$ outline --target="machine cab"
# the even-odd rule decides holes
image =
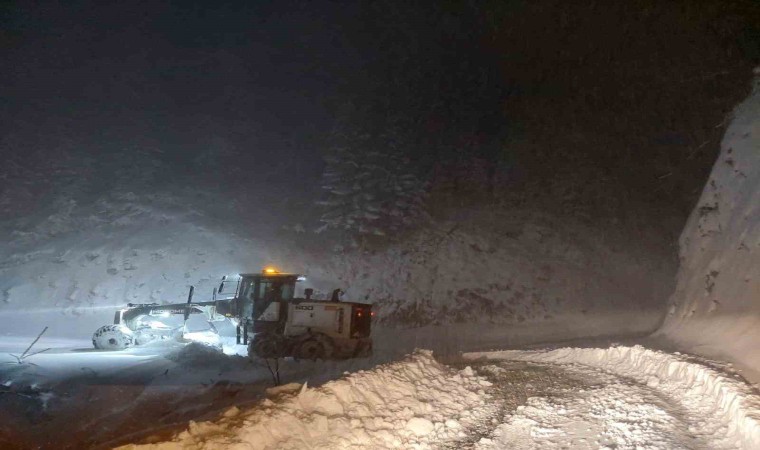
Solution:
[[[296,274],[281,273],[271,269],[266,269],[260,273],[242,273],[237,281],[231,314],[236,317],[239,323],[254,332],[273,331],[286,316],[287,303],[294,299],[296,282],[303,278]],[[227,280],[223,280],[218,292],[222,293]]]

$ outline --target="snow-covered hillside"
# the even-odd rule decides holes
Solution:
[[[350,250],[335,252],[328,241],[315,250],[295,243],[292,234],[277,231],[287,217],[272,217],[271,199],[264,203],[261,197],[223,196],[219,191],[193,186],[164,186],[159,193],[150,192],[149,180],[123,181],[113,190],[97,191],[100,179],[53,194],[36,210],[20,210],[0,223],[8,238],[0,244],[0,319],[2,334],[31,336],[50,325],[49,335],[86,338],[100,325],[111,322],[114,309],[129,302],[184,302],[190,285],[196,286],[196,300],[207,300],[221,276],[258,270],[268,263],[309,276],[303,287],[314,287],[320,295],[342,286],[348,299],[376,303],[379,321],[387,325],[407,327],[442,324],[467,327],[471,322],[490,329],[490,338],[497,339],[502,331],[531,330],[530,323],[546,329],[538,340],[652,331],[661,318],[663,301],[671,287],[674,265],[663,237],[644,230],[633,236],[626,224],[587,224],[552,214],[504,207],[476,208],[455,211],[392,245],[373,252]],[[20,197],[5,191],[3,199],[8,206]],[[324,239],[319,235],[300,235],[296,239]]]
[[[722,141],[721,151],[699,201],[689,219],[680,239],[680,254],[681,264],[675,294],[671,297],[667,319],[658,334],[672,340],[681,348],[715,357],[726,358],[746,366],[750,377],[760,379],[760,73],[757,69],[753,94],[735,109],[733,119]]]
[[[503,328],[530,323],[562,331],[556,338],[652,331],[661,319],[663,301],[671,291],[674,266],[666,240],[651,230],[632,233],[628,224],[612,223],[592,225],[561,216],[522,209],[491,207],[460,210],[398,244],[379,251],[336,256],[311,267],[310,271],[327,278],[339,279],[346,289],[348,298],[375,301],[380,321],[407,326],[477,323],[479,327]]]
[[[67,193],[35,212],[1,221],[6,237],[0,244],[0,329],[4,335],[33,335],[49,324],[51,336],[87,337],[98,323],[111,323],[115,309],[129,302],[181,302],[186,300],[189,286],[196,285],[196,300],[207,300],[222,276],[261,267],[273,259],[266,238],[266,225],[261,225],[246,236],[238,233],[224,221],[237,213],[232,203],[222,203],[199,190],[188,188],[175,192],[149,193],[144,188],[138,192]]]

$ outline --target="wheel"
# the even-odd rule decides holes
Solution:
[[[285,342],[280,336],[271,334],[256,335],[253,340],[249,344],[249,348],[248,353],[250,357],[257,356],[261,358],[275,358],[285,356]]]
[[[100,327],[93,335],[92,339],[93,345],[96,349],[117,350],[125,349],[133,346],[135,342],[134,335],[130,329],[123,325],[112,324]]]
[[[295,349],[293,353],[294,358],[308,360],[325,359],[327,355],[326,346],[317,339],[311,338],[300,343]]]
[[[300,343],[296,348],[293,355],[297,359],[313,360],[320,359],[324,359],[326,353],[325,346],[317,340],[312,338],[313,339],[308,339]]]

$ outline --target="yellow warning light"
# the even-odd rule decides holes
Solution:
[[[263,268],[263,273],[266,274],[277,274],[278,272],[279,271],[275,268],[270,266]]]

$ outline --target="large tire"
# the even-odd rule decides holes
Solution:
[[[329,338],[320,339],[319,335],[301,341],[295,348],[293,352],[293,357],[298,360],[315,360],[320,359],[324,360],[333,357],[333,347],[329,341]]]
[[[96,349],[113,350],[122,350],[131,347],[135,344],[134,334],[130,329],[123,325],[112,324],[100,327],[93,335],[92,339],[93,345]]]

